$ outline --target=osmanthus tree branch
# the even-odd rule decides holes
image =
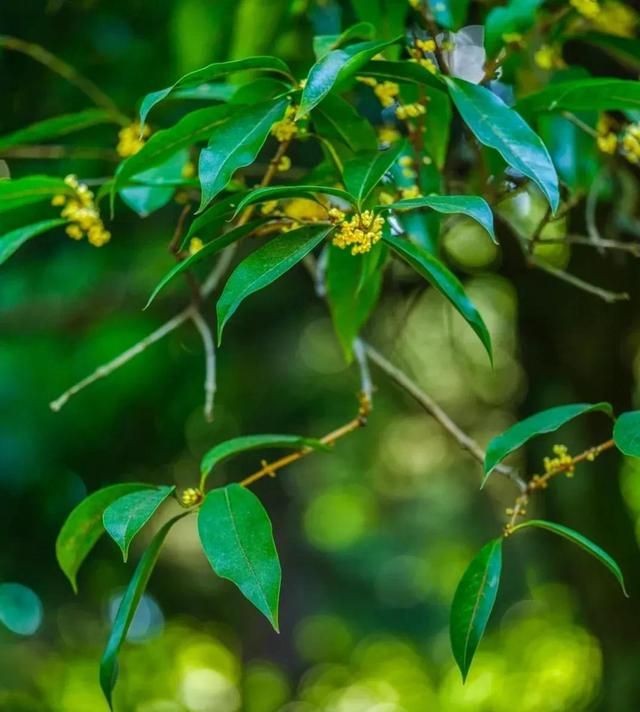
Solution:
[[[213,421],[214,403],[216,388],[216,358],[215,345],[212,331],[208,324],[198,309],[195,309],[191,317],[202,338],[205,355],[205,377],[204,388],[205,396],[204,411],[205,419],[209,422]]]

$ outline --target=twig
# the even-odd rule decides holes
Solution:
[[[574,114],[568,111],[562,111],[561,115],[576,126],[589,135],[594,138],[598,138],[599,134],[594,128],[590,126],[580,119]]]
[[[197,328],[201,336],[205,353],[205,375],[204,390],[205,394],[204,411],[205,419],[209,422],[213,422],[214,401],[216,389],[216,356],[214,339],[210,328],[198,309],[194,309],[191,319]]]
[[[568,272],[558,269],[531,255],[528,259],[528,264],[533,267],[537,268],[551,275],[599,298],[610,304],[620,301],[630,300],[630,295],[626,292],[612,292],[592,284]]]
[[[437,38],[438,34],[438,28],[430,4],[429,0],[425,0],[423,10],[421,13],[427,28],[432,37],[435,47],[434,53],[438,62],[441,72],[446,75],[450,75],[450,70]]]
[[[593,247],[605,250],[616,250],[629,252],[636,257],[640,257],[640,244],[636,243],[619,241],[602,238],[595,240],[579,235],[567,235],[566,237],[558,238],[545,238],[542,244],[573,244]]]
[[[117,121],[123,125],[130,123],[129,118],[121,112],[111,98],[106,94],[93,82],[81,74],[73,67],[39,45],[12,36],[0,35],[0,47],[22,53],[37,61],[75,86],[94,102],[98,106],[108,111]]]
[[[371,404],[373,401],[373,386],[367,356],[363,342],[360,338],[355,338],[353,345],[353,353],[359,369],[360,377],[360,387],[361,393]]]
[[[462,449],[467,450],[479,463],[484,463],[485,453],[481,446],[458,426],[443,409],[410,378],[402,371],[380,354],[377,350],[367,343],[363,343],[364,350],[371,361],[377,365],[380,369],[419,403],[458,443]],[[517,473],[514,469],[500,464],[495,470],[513,481],[523,494],[527,487],[526,482]]]
[[[588,234],[594,246],[601,245],[603,239],[597,226],[596,215],[598,200],[602,183],[606,173],[606,169],[602,169],[598,174],[594,180],[588,192],[585,207],[585,221]],[[604,251],[600,246],[599,251],[601,255]]]

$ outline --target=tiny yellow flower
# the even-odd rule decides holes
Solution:
[[[335,212],[329,210],[330,218],[334,221],[341,213],[343,218],[333,235],[332,242],[335,246],[341,249],[351,248],[351,255],[365,254],[370,251],[373,245],[377,243],[382,237],[382,231],[385,221],[381,216],[375,216],[372,211],[366,210],[358,214],[354,214],[348,221],[341,212],[334,208]]]
[[[285,116],[283,119],[274,123],[271,128],[271,134],[281,143],[293,139],[298,132],[298,127],[294,120],[297,108],[293,106],[289,106],[286,111]]]
[[[570,0],[570,4],[584,17],[588,19],[593,19],[600,13],[601,9],[600,4],[595,0]]]
[[[422,53],[426,53],[425,54],[434,52],[436,48],[436,44],[433,39],[425,40],[418,39],[415,43],[416,47],[420,49]]]
[[[277,165],[277,170],[281,172],[288,171],[291,167],[291,159],[286,155],[281,157]]]
[[[420,188],[416,185],[414,185],[400,190],[402,198],[407,199],[416,198],[421,196]]]
[[[518,32],[509,32],[502,35],[502,39],[505,44],[521,44],[523,41],[523,35]]]
[[[196,172],[195,164],[189,160],[183,165],[181,172],[181,176],[186,179],[192,178]]]
[[[399,94],[399,85],[394,82],[387,81],[377,84],[374,88],[374,93],[384,108],[391,106],[395,103],[397,95]]]
[[[564,63],[560,51],[557,47],[549,45],[543,45],[534,53],[534,60],[537,66],[547,71],[556,68],[564,67]]]
[[[52,204],[62,208],[61,217],[67,219],[71,224],[66,227],[66,233],[71,239],[79,240],[86,236],[91,245],[99,247],[107,243],[111,239],[111,234],[105,228],[94,201],[94,195],[85,184],[80,183],[75,175],[67,175],[63,181],[75,192],[73,196],[56,195],[52,200]]]
[[[378,139],[381,144],[390,144],[400,139],[401,135],[396,129],[388,126],[383,126],[378,129]]]
[[[204,244],[201,238],[195,236],[190,239],[188,249],[189,255],[193,255],[200,251],[203,248]]]
[[[607,133],[599,135],[597,139],[597,144],[599,149],[603,152],[607,154],[615,154],[617,149],[618,141],[617,135],[612,132]]]
[[[402,105],[396,108],[395,113],[396,117],[400,120],[405,120],[409,118],[415,118],[426,113],[425,107],[419,103],[414,103],[412,104]]]
[[[278,205],[278,201],[276,200],[266,201],[266,202],[262,204],[261,211],[262,215],[268,215],[274,212]]]
[[[141,127],[139,122],[135,122],[121,129],[118,134],[119,141],[116,147],[117,152],[122,158],[134,155],[140,151],[145,143],[145,139],[151,134],[148,125]]]

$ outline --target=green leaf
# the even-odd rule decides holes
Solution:
[[[390,41],[357,43],[344,48],[331,51],[315,63],[310,70],[305,84],[297,114],[298,118],[310,112],[332,89],[337,88],[347,80],[355,75],[367,62],[384,49],[399,40],[395,39]]]
[[[224,233],[205,245],[199,250],[185,259],[179,262],[170,270],[164,276],[156,286],[150,296],[144,308],[145,311],[155,299],[162,289],[170,283],[174,278],[190,269],[197,263],[201,261],[206,257],[210,257],[217,253],[234,242],[240,239],[255,230],[259,225],[263,223],[263,220],[256,220],[249,223],[234,228]]]
[[[559,201],[558,177],[547,150],[539,137],[517,112],[507,106],[500,98],[484,87],[451,77],[445,77],[451,97],[466,124],[478,140],[483,144],[497,150],[509,165],[534,181],[546,197],[554,214],[557,209]]]
[[[56,543],[56,553],[58,564],[69,580],[74,591],[77,592],[77,586],[76,579],[79,568],[104,531],[102,518],[104,510],[113,502],[121,497],[134,492],[149,489],[149,485],[137,483],[124,483],[110,486],[97,491],[80,502],[67,518],[60,531]]]
[[[313,110],[312,117],[318,133],[328,139],[337,138],[354,152],[365,151],[374,151],[377,147],[377,136],[371,124],[364,118],[358,114],[351,104],[337,95],[330,94],[325,97],[322,103]]]
[[[257,497],[253,493],[237,484],[232,484],[222,488],[213,490],[206,495],[198,515],[198,530],[205,555],[217,575],[233,582],[248,600],[265,615],[273,627],[278,632],[278,609],[281,581],[281,569],[274,541],[269,516]]]
[[[62,179],[48,176],[41,175],[15,179],[0,180],[0,213],[50,199],[55,195],[61,194],[70,196],[74,196],[74,191]]]
[[[480,339],[491,360],[492,360],[492,349],[490,336],[485,324],[478,310],[465,293],[463,286],[455,275],[441,262],[435,257],[423,249],[403,239],[386,233],[382,239],[398,254],[445,296],[468,323]]]
[[[485,29],[485,48],[489,57],[494,57],[503,45],[503,35],[510,33],[522,33],[526,31],[534,24],[538,8],[542,4],[542,0],[512,0],[505,6],[493,7],[486,16]]]
[[[161,486],[161,487],[134,492],[121,497],[109,505],[104,511],[102,519],[104,527],[107,532],[120,548],[125,562],[127,561],[129,548],[132,540],[150,519],[160,506],[175,490],[175,486]]]
[[[356,157],[344,164],[343,177],[345,186],[350,194],[354,196],[359,208],[393,165],[405,146],[404,141],[400,141],[388,149]]]
[[[369,62],[358,70],[357,74],[360,76],[369,76],[377,79],[388,80],[398,82],[407,82],[420,85],[425,85],[440,92],[444,92],[445,87],[439,75],[435,75],[417,63],[402,61],[375,60]]]
[[[236,114],[228,106],[223,105],[193,111],[186,115],[173,126],[167,129],[159,131],[152,135],[139,152],[122,162],[118,168],[112,188],[112,194],[130,181],[133,177],[167,161],[179,151],[199,142],[208,140],[219,127],[232,118]]]
[[[640,457],[640,411],[629,411],[621,414],[615,422],[613,432],[613,437],[616,447],[625,455],[636,457]]]
[[[442,172],[445,165],[448,150],[452,119],[452,111],[451,102],[448,95],[441,91],[431,91],[429,95],[428,110],[424,119],[425,123],[424,144],[426,150],[434,162],[437,169]]]
[[[258,434],[238,437],[219,443],[204,454],[201,463],[201,476],[200,489],[204,489],[208,475],[222,462],[243,452],[256,449],[277,448],[290,448],[294,449],[309,448],[326,450],[330,449],[319,440],[295,435],[279,434]]]
[[[113,122],[113,115],[102,109],[88,109],[76,113],[63,115],[41,121],[0,137],[0,149],[37,142],[46,141],[100,124]]]
[[[19,227],[0,237],[0,266],[10,257],[28,240],[47,231],[66,224],[68,220],[60,219],[52,219],[38,222],[24,227]]]
[[[373,40],[375,33],[375,28],[373,24],[365,21],[357,23],[351,26],[338,35],[318,35],[313,38],[313,42],[314,54],[318,60],[330,51],[344,46],[353,40],[357,39],[362,40]]]
[[[456,196],[447,195],[447,196],[433,195],[415,198],[404,199],[388,205],[378,207],[378,209],[403,210],[412,210],[426,207],[445,214],[464,214],[476,221],[487,231],[494,243],[498,244],[493,225],[493,214],[489,205],[483,198],[476,196],[468,196],[464,195]]]
[[[636,72],[640,71],[640,40],[628,37],[623,37],[601,33],[588,33],[583,35],[572,35],[571,39],[583,41],[595,46],[603,50],[623,65]]]
[[[110,708],[113,709],[112,694],[117,680],[118,672],[117,656],[126,636],[159,555],[161,547],[169,531],[173,525],[188,513],[184,513],[168,521],[154,536],[138,563],[116,614],[108,641],[100,663],[100,682],[101,688]]]
[[[204,84],[224,75],[244,70],[267,71],[282,74],[291,80],[291,73],[287,65],[280,59],[268,56],[258,56],[233,61],[214,63],[184,75],[171,86],[148,94],[144,97],[141,103],[139,113],[140,121],[143,125],[151,109],[157,104],[168,97],[178,89]]]
[[[464,23],[467,16],[470,0],[438,0],[433,6],[433,13],[435,21],[444,28],[456,30],[460,28]]]
[[[228,223],[238,204],[243,197],[249,194],[250,191],[240,191],[219,199],[202,213],[195,217],[182,241],[181,250],[184,250],[188,245],[192,237],[196,236],[203,239],[212,235],[217,235],[229,226]]]
[[[640,108],[640,81],[606,78],[588,78],[550,84],[544,89],[520,99],[517,104],[519,110],[523,112],[532,113],[551,111],[606,111],[636,109]]]
[[[237,309],[243,300],[255,292],[269,285],[298,263],[330,233],[334,226],[310,225],[282,234],[256,250],[237,266],[227,281],[216,306],[218,325],[218,341],[220,344],[224,326]]]
[[[453,599],[450,618],[450,635],[452,650],[464,682],[469,671],[474,654],[482,638],[495,602],[500,580],[502,564],[502,539],[498,538],[487,543],[474,558],[460,580]]]
[[[202,190],[200,212],[224,189],[231,179],[235,171],[253,163],[264,144],[274,123],[283,117],[289,102],[285,99],[262,103],[252,107],[244,108],[242,112],[231,120],[221,125],[210,138],[208,146],[200,152],[198,172]]]
[[[338,197],[352,204],[354,203],[354,199],[352,195],[346,191],[328,186],[308,185],[300,185],[282,186],[259,188],[253,190],[243,197],[238,203],[233,216],[234,218],[245,208],[253,204],[296,197],[302,197],[314,199],[316,194],[323,195],[329,195]]]
[[[347,362],[351,362],[353,355],[353,342],[368,319],[378,300],[382,283],[382,272],[381,265],[385,256],[384,244],[378,243],[371,251],[356,259],[350,252],[331,245],[329,249],[329,263],[327,273],[327,295],[333,324]]]
[[[554,432],[564,425],[577,417],[590,412],[599,411],[612,415],[612,409],[610,404],[603,402],[594,404],[582,403],[559,406],[537,413],[515,424],[501,434],[490,441],[487,448],[485,457],[483,486],[494,468],[511,453],[521,447],[534,437],[542,434]]]
[[[615,577],[619,583],[625,596],[629,597],[625,585],[623,575],[618,565],[613,558],[597,545],[579,533],[562,525],[544,520],[528,520],[516,525],[513,529],[513,533],[519,530],[530,527],[535,527],[545,529],[565,538],[582,548],[603,564]]]

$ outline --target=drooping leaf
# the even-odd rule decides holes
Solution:
[[[52,219],[17,228],[5,234],[0,237],[0,265],[2,264],[20,248],[25,242],[34,237],[55,228],[66,224],[68,222],[63,219]]]
[[[429,208],[444,214],[464,214],[476,221],[486,230],[493,242],[498,243],[495,235],[493,221],[493,214],[489,205],[483,198],[476,196],[468,196],[464,195],[456,196],[449,195],[443,196],[435,195],[405,199],[385,206],[379,206],[380,209],[405,210],[412,210],[420,208]]]
[[[329,247],[329,263],[327,273],[327,294],[333,325],[347,362],[351,362],[353,355],[353,342],[366,322],[377,302],[382,284],[382,271],[381,266],[387,251],[382,243],[378,243],[371,250],[356,260],[348,251],[333,246]]]
[[[616,447],[625,455],[636,457],[640,457],[640,411],[629,411],[621,414],[615,422],[613,432],[613,437]]]
[[[267,102],[246,108],[232,120],[221,125],[210,138],[208,146],[200,152],[198,172],[202,191],[200,208],[198,212],[202,212],[215,196],[224,189],[231,179],[235,171],[253,163],[264,144],[274,123],[282,118],[288,105],[288,99]]]
[[[312,117],[318,132],[323,136],[329,138],[337,138],[354,152],[375,150],[377,146],[377,137],[371,124],[356,112],[352,105],[337,95],[330,94],[312,111]]]
[[[112,193],[124,186],[135,176],[163,163],[169,159],[180,150],[187,148],[196,143],[208,140],[221,125],[231,120],[235,114],[229,107],[224,105],[196,110],[186,115],[170,128],[159,131],[152,135],[139,152],[125,160],[118,168],[112,188]]]
[[[106,487],[90,495],[77,505],[67,518],[60,531],[56,543],[56,553],[58,564],[69,580],[74,591],[77,592],[76,576],[81,565],[104,531],[102,518],[104,510],[114,501],[128,494],[146,489],[151,486],[139,483],[124,483]]]
[[[295,185],[258,188],[251,191],[240,200],[235,208],[234,218],[247,207],[250,205],[275,200],[279,200],[296,197],[301,197],[314,199],[316,195],[331,195],[342,199],[351,203],[355,202],[353,196],[346,191],[328,186],[308,185]]]
[[[490,336],[486,326],[480,314],[465,292],[463,286],[455,275],[439,260],[428,252],[404,239],[386,233],[382,239],[399,255],[405,260],[420,274],[424,277],[449,300],[454,307],[464,318],[480,339],[491,360],[492,358],[492,349]]]
[[[188,513],[184,513],[168,521],[154,536],[138,563],[125,593],[118,608],[107,644],[100,663],[100,682],[101,688],[110,708],[113,709],[112,696],[113,690],[117,681],[118,671],[117,656],[126,636],[157,560],[162,545],[169,531],[173,525]]]
[[[37,142],[47,141],[56,138],[100,124],[113,122],[113,115],[102,109],[89,109],[75,113],[63,115],[43,120],[30,125],[6,135],[0,137],[0,149]]]
[[[205,498],[198,514],[198,527],[200,539],[206,556],[217,575],[233,582],[248,600],[265,615],[273,627],[278,632],[278,609],[281,581],[281,569],[274,541],[269,516],[257,497],[253,493],[237,484],[230,485],[210,491]]]
[[[360,209],[363,203],[393,165],[404,148],[404,142],[400,141],[388,149],[358,156],[344,164],[343,176],[346,189],[355,199]]]
[[[380,42],[362,42],[331,51],[316,62],[310,70],[306,80],[297,114],[300,117],[310,112],[332,89],[340,87],[342,83],[352,77],[372,58],[397,40]]]
[[[231,244],[252,232],[264,221],[262,220],[256,220],[249,223],[244,224],[231,229],[206,244],[199,250],[185,259],[177,263],[172,269],[168,271],[156,286],[150,296],[144,308],[146,310],[155,299],[162,289],[170,283],[174,278],[190,269],[196,264],[206,258],[212,256]]]
[[[547,198],[553,212],[557,209],[559,201],[558,177],[548,152],[542,141],[517,112],[507,106],[501,99],[486,88],[457,78],[445,77],[450,95],[463,120],[478,140],[483,144],[498,151],[506,162],[513,168],[533,180]]]
[[[450,637],[453,654],[462,675],[463,681],[466,680],[475,652],[482,638],[495,602],[500,580],[502,564],[502,539],[498,538],[487,543],[474,558],[460,580],[454,596],[450,617]]]
[[[298,263],[329,234],[333,227],[321,225],[310,225],[282,234],[256,250],[237,266],[227,281],[216,306],[218,325],[218,342],[220,342],[225,324],[235,312],[243,300],[255,292],[269,285]]]
[[[105,509],[102,517],[104,528],[122,551],[124,561],[127,561],[129,548],[132,540],[150,519],[160,506],[175,490],[175,486],[162,486],[157,488],[146,489],[128,494],[121,497],[112,503]]]
[[[579,533],[562,525],[544,520],[527,520],[513,527],[513,533],[519,530],[530,527],[535,527],[545,529],[565,538],[582,548],[603,564],[615,577],[620,585],[625,596],[628,597],[624,581],[623,575],[618,565],[613,558],[597,545]]]
[[[357,74],[361,76],[373,77],[373,78],[398,82],[407,82],[420,85],[425,85],[434,90],[441,92],[445,92],[445,86],[441,79],[417,63],[402,61],[375,60],[370,62],[358,69]]]
[[[256,449],[279,448],[285,448],[300,449],[304,448],[323,449],[328,449],[320,440],[293,435],[281,434],[260,434],[256,435],[242,436],[219,443],[204,454],[201,463],[201,473],[202,477],[199,489],[203,489],[207,478],[214,468],[222,462],[243,452]]]
[[[504,44],[503,35],[511,33],[522,33],[526,31],[534,24],[538,8],[542,4],[542,0],[511,0],[505,6],[493,7],[486,16],[485,27],[485,48],[489,57],[494,57]]]
[[[75,195],[72,189],[61,178],[37,175],[16,179],[0,180],[0,213],[50,199],[55,195],[61,194],[71,196]]]
[[[596,411],[602,411],[612,416],[612,409],[610,404],[602,402],[597,404],[582,403],[559,406],[537,413],[515,424],[498,436],[492,439],[487,446],[484,465],[484,484],[494,468],[508,455],[528,442],[532,438],[542,434],[553,432],[580,415]]]
[[[281,60],[275,57],[267,56],[258,56],[237,60],[215,63],[191,72],[178,79],[172,86],[147,94],[143,99],[140,106],[139,115],[141,124],[144,124],[149,113],[152,108],[177,90],[204,84],[222,76],[243,70],[264,71],[277,73],[285,76],[290,79],[291,73],[287,65]]]
[[[550,111],[606,111],[636,109],[640,108],[640,81],[606,78],[587,78],[550,84],[540,91],[526,96],[519,100],[517,105],[520,112],[535,113]]]

